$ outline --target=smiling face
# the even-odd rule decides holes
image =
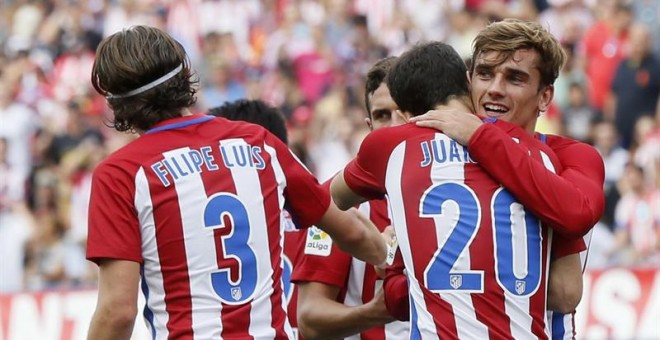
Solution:
[[[537,67],[540,57],[539,53],[532,49],[518,49],[510,57],[500,64],[497,63],[500,51],[482,53],[476,58],[472,74],[470,78],[472,101],[478,113],[487,117],[492,117],[512,122],[533,134],[539,112],[546,110],[553,96],[553,86],[540,86],[541,75]]]
[[[392,126],[392,119],[394,112],[398,107],[391,97],[387,86],[384,82],[369,96],[370,104],[370,118],[367,118],[367,124],[373,131],[380,128]]]

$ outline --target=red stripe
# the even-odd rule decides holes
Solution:
[[[548,228],[544,227],[542,229],[542,268],[539,288],[534,295],[530,297],[530,314],[533,318],[532,329],[531,331],[540,339],[547,339],[545,332],[545,325],[547,321],[546,316],[547,275],[548,265],[547,267],[548,259]]]
[[[231,337],[251,338],[249,334],[251,304],[233,305],[222,303],[222,309],[220,319],[222,330],[221,336],[224,338]],[[201,173],[202,181],[205,185],[206,193],[208,197],[221,192],[237,194],[235,183],[229,168],[225,167],[221,160],[223,159],[219,149],[219,144],[212,146],[212,157],[217,160],[219,169],[215,171],[206,171]],[[236,268],[237,264],[229,259],[223,259],[223,244],[220,236],[230,229],[223,230],[219,229],[214,229],[214,234],[216,249],[218,268],[230,267]],[[238,272],[230,269],[231,277],[235,279]]]
[[[491,202],[493,194],[499,186],[479,167],[473,164],[466,164],[465,169],[465,184],[475,192],[479,201],[481,210],[481,223],[474,240],[470,247],[471,268],[484,271],[484,294],[472,294],[472,301],[477,320],[488,327],[489,338],[511,338],[510,318],[505,314],[505,300],[503,290],[496,280],[495,275],[495,257],[491,210]]]
[[[182,339],[193,339],[192,320],[192,309],[191,290],[187,264],[187,257],[185,247],[180,207],[178,203],[177,193],[173,184],[165,188],[153,172],[145,171],[150,188],[152,203],[155,208],[153,215],[155,226],[155,233],[165,295],[165,308],[168,315],[167,329],[171,338]]]
[[[271,267],[273,272],[272,281],[273,294],[270,296],[271,306],[271,326],[276,332],[275,339],[286,339],[287,335],[285,329],[285,324],[287,320],[287,315],[283,307],[282,266],[281,268],[283,250],[281,245],[282,239],[280,215],[281,217],[281,212],[278,199],[278,189],[274,171],[272,166],[267,166],[265,169],[259,172],[262,196],[264,201],[265,216],[267,220],[267,231],[269,243],[269,249],[271,256]],[[262,154],[266,163],[271,164],[271,156],[264,150]]]
[[[413,260],[415,276],[423,287],[424,297],[428,313],[433,317],[437,333],[441,338],[453,339],[458,338],[454,315],[451,304],[441,299],[440,295],[427,290],[424,280],[424,273],[427,266],[433,258],[435,251],[438,247],[438,241],[436,235],[436,227],[432,218],[419,218],[419,202],[424,191],[432,185],[430,174],[431,167],[419,168],[424,156],[419,151],[419,144],[414,142],[407,142],[401,177],[402,199],[406,216],[407,232],[410,242],[410,249]],[[420,182],[422,178],[426,179],[425,183]],[[422,313],[418,309],[418,314]]]

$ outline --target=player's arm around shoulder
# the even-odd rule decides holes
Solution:
[[[131,261],[108,259],[101,259],[99,263],[99,288],[97,306],[90,325],[88,336],[88,340],[119,339],[129,339],[132,333],[137,312],[137,303],[139,282],[140,278],[139,263]]]

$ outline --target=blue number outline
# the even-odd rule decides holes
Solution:
[[[542,245],[542,232],[539,219],[522,206],[526,239],[527,274],[523,277],[518,277],[514,270],[514,262],[516,258],[513,254],[514,240],[511,207],[515,204],[521,205],[511,193],[504,188],[500,188],[493,196],[491,203],[491,211],[494,248],[496,253],[495,262],[496,280],[501,287],[512,294],[523,297],[529,296],[535,293],[540,286],[541,280],[542,257],[541,253]],[[524,232],[519,227],[515,232]]]
[[[232,280],[229,266],[210,273],[212,287],[223,303],[233,305],[242,304],[252,299],[255,293],[258,280],[257,258],[254,250],[249,243],[250,237],[250,223],[247,209],[238,196],[225,192],[215,194],[208,199],[203,213],[204,227],[214,229],[227,227],[224,223],[224,217],[228,216],[231,220],[231,230],[228,234],[220,236],[220,241],[223,246],[223,259],[234,258],[238,264],[238,280]]]
[[[424,193],[420,201],[420,217],[428,217],[443,216],[443,202],[453,202],[458,205],[459,213],[459,218],[456,224],[452,225],[444,246],[438,248],[424,271],[424,283],[429,290],[438,293],[449,291],[458,291],[470,293],[483,293],[484,275],[483,271],[470,270],[469,268],[461,268],[457,270],[454,266],[459,257],[466,252],[473,241],[481,221],[480,212],[475,193],[461,182],[446,182],[431,187]],[[475,214],[464,213],[469,210],[477,211]],[[459,236],[458,245],[453,242]],[[467,221],[466,218],[475,217]]]

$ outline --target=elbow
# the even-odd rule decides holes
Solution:
[[[600,215],[591,214],[591,213],[587,215],[582,212],[577,212],[577,210],[575,215],[566,216],[565,223],[563,223],[563,228],[561,228],[561,233],[559,228],[555,229],[562,236],[568,239],[576,239],[582,237],[587,234],[600,219]],[[569,225],[572,227],[565,227]]]
[[[561,300],[557,302],[552,310],[565,314],[568,314],[574,312],[578,305],[581,299],[581,295],[574,295],[572,296],[568,296]]]
[[[345,211],[353,207],[352,202],[348,202],[350,201],[337,196],[333,196],[332,199],[335,204],[340,210]]]
[[[574,312],[578,305],[581,300],[582,294],[582,289],[581,285],[575,289],[570,289],[569,285],[562,285],[553,290],[548,292],[548,309],[561,313],[566,314]]]
[[[309,313],[307,309],[303,308],[298,311],[297,321],[298,323],[298,330],[301,336],[306,339],[311,340],[315,340],[322,339],[323,332],[314,325],[318,325],[318,322],[314,320],[313,313]]]
[[[128,308],[123,311],[117,311],[109,315],[108,323],[117,329],[132,329],[134,325],[135,320],[137,313],[137,308]]]
[[[311,340],[317,340],[324,339],[321,337],[321,333],[316,330],[312,326],[307,323],[303,322],[299,322],[298,326],[298,330],[301,336],[306,339]]]

